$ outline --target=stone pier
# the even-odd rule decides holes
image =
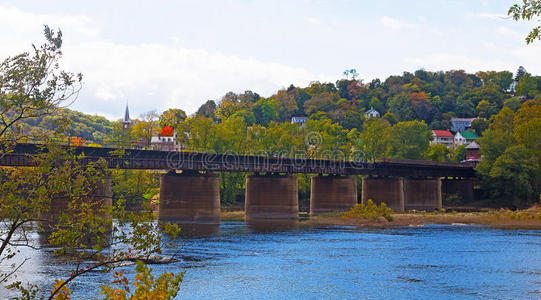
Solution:
[[[404,179],[400,177],[386,178],[388,177],[363,177],[362,182],[362,203],[366,203],[369,198],[375,203],[379,205],[383,202],[395,212],[403,212],[405,208],[404,189]]]
[[[451,195],[458,195],[462,199],[464,203],[470,203],[474,201],[474,179],[442,179],[442,193],[444,197]]]
[[[333,176],[335,175],[324,176],[320,175],[311,177],[310,213],[311,215],[315,215],[323,213],[336,212],[342,212],[347,211],[353,207],[357,202],[357,178],[354,176]]]
[[[220,223],[220,189],[219,178],[217,174],[209,173],[201,174],[197,172],[183,171],[181,174],[171,171],[161,176],[160,187],[159,220],[182,223]]]
[[[66,196],[58,194],[60,195],[54,195],[47,209],[39,212],[40,226],[40,231],[46,233],[52,231],[53,227],[57,225],[62,213],[67,213],[68,211],[69,203],[73,200]],[[110,211],[112,204],[112,181],[110,176],[106,176],[97,185],[91,194],[91,199],[88,201],[95,201],[99,203],[98,207],[105,210],[101,213],[103,217],[109,219],[111,226],[112,224],[112,217]]]
[[[438,210],[442,208],[441,180],[439,178],[429,179],[418,179],[404,178],[404,196],[405,210],[420,210],[429,211]]]
[[[246,176],[245,216],[247,221],[278,220],[297,220],[299,211],[298,204],[298,184],[296,175],[263,175],[255,174]]]

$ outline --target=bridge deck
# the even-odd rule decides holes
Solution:
[[[258,172],[327,174],[348,175],[373,175],[396,176],[431,177],[459,177],[468,178],[476,176],[472,166],[457,163],[447,163],[427,161],[409,160],[384,159],[371,163],[340,160],[330,160],[297,158],[271,157],[243,155],[185,152],[174,152],[128,149],[121,155],[114,155],[116,148],[72,147],[76,154],[84,154],[83,161],[94,161],[103,158],[107,161],[109,168],[131,169],[178,170],[221,171],[236,172]],[[3,155],[0,159],[0,166],[35,166],[32,156],[43,151],[40,146],[33,144],[17,144],[12,152]]]

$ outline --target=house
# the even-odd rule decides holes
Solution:
[[[455,144],[458,145],[467,145],[479,138],[478,137],[476,133],[471,131],[460,131],[456,133],[454,138],[455,140]]]
[[[479,153],[479,150],[480,146],[474,141],[467,146],[466,147],[466,161],[472,161],[477,162],[479,161],[481,157]]]
[[[371,107],[371,108],[364,113],[366,118],[372,118],[377,117],[375,118],[380,118],[380,113]]]
[[[305,124],[308,118],[309,117],[304,117],[299,116],[295,117],[292,117],[291,122],[293,124],[300,124],[302,126]]]
[[[167,126],[162,129],[161,133],[157,136],[151,136],[151,147],[153,150],[166,151],[178,151],[182,149],[181,145],[177,141],[177,133],[169,126]]]
[[[434,144],[443,144],[447,146],[447,148],[450,148],[454,143],[454,137],[452,133],[448,130],[432,130],[432,133],[433,139],[431,143]]]
[[[464,131],[471,128],[471,122],[477,118],[451,118],[450,123],[451,121],[451,131],[455,132]]]

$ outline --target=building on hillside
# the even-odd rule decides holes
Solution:
[[[434,144],[441,144],[446,145],[448,149],[449,148],[454,144],[454,137],[452,133],[448,130],[432,130],[433,141],[432,139],[431,143]]]
[[[471,122],[477,118],[451,118],[450,123],[451,121],[451,131],[455,132],[464,131],[471,128]]]
[[[126,104],[125,114],[123,120],[121,122],[123,126],[123,130],[128,130],[131,126],[132,122],[129,115],[129,111],[128,104]]]
[[[296,117],[292,117],[291,122],[293,124],[300,124],[302,127],[305,124],[308,118],[303,116],[294,116]]]
[[[159,135],[151,137],[151,147],[153,150],[166,151],[180,151],[183,147],[178,143],[177,138],[177,133],[169,126],[164,127]]]
[[[478,162],[481,158],[480,154],[479,153],[480,146],[474,141],[467,146],[466,147],[466,161],[469,162]]]
[[[478,139],[478,137],[476,133],[471,131],[460,131],[456,133],[454,137],[455,143],[457,145],[467,145],[474,141]]]
[[[514,80],[513,81],[510,85],[507,91],[513,94],[515,94],[517,85],[518,83],[518,81]]]
[[[380,118],[380,113],[377,111],[372,107],[364,113],[365,117],[368,118]]]

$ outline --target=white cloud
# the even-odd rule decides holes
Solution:
[[[14,32],[5,29],[0,32],[4,40],[13,41],[9,47],[0,47],[0,58],[16,54],[29,49],[30,42],[38,43],[44,39],[40,36],[43,24],[50,24],[63,29],[64,33],[63,65],[66,70],[84,73],[84,86],[78,100],[72,107],[86,112],[120,117],[127,100],[133,115],[155,109],[159,111],[172,107],[181,108],[192,114],[207,99],[217,99],[229,91],[240,92],[249,89],[268,97],[277,90],[290,84],[303,85],[319,78],[305,69],[272,62],[237,57],[219,52],[185,47],[176,39],[172,45],[158,43],[138,44],[125,44],[105,39],[87,16],[70,16],[33,14],[14,8],[0,7],[0,28],[15,28]]]
[[[312,17],[307,17],[306,16],[305,21],[308,23],[312,25],[316,25],[320,24],[320,20],[318,18]]]
[[[380,18],[381,25],[382,23],[384,27],[397,30],[398,29],[409,28],[413,28],[416,26],[413,24],[411,24],[403,22],[397,19],[386,16],[384,16]]]

